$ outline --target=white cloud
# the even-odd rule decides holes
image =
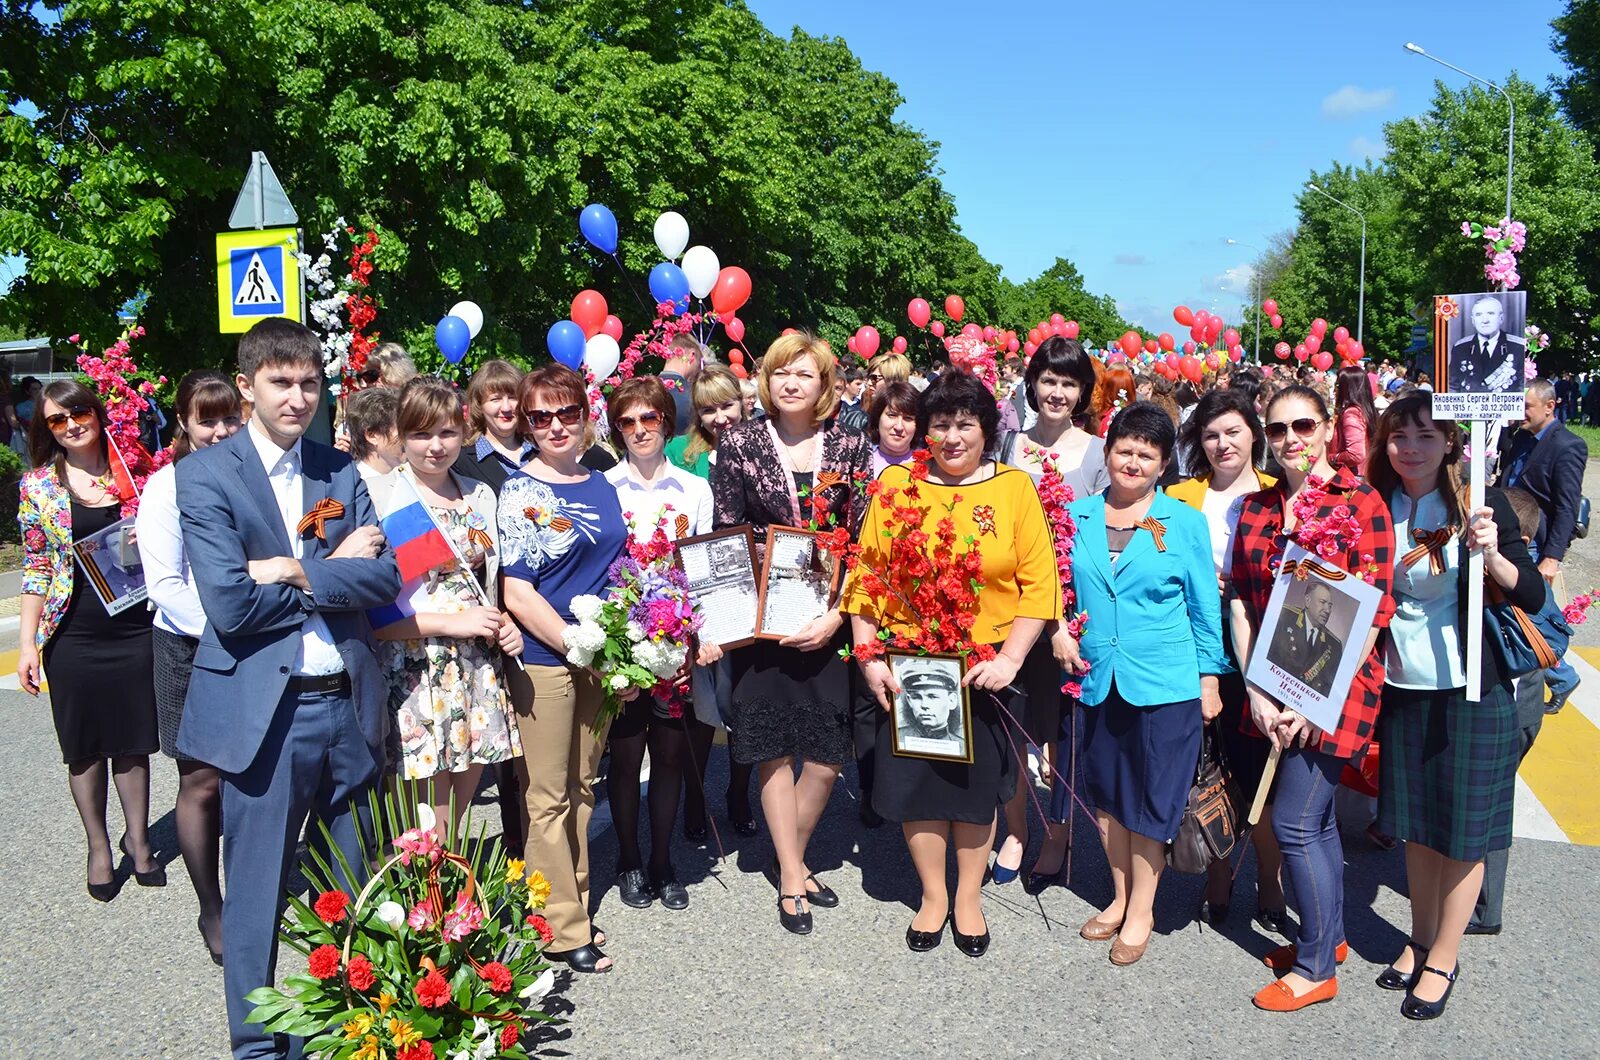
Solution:
[[[1123,266],[1142,266],[1148,264],[1148,260],[1144,255],[1135,253],[1119,253],[1114,258],[1114,263]]]
[[[1385,156],[1387,149],[1386,145],[1381,141],[1377,141],[1359,135],[1350,141],[1349,148],[1351,155],[1358,159],[1365,160],[1380,160]]]
[[[1227,269],[1221,273],[1212,276],[1203,281],[1206,290],[1249,297],[1252,293],[1253,267],[1247,263]]]
[[[1324,98],[1321,104],[1321,114],[1323,118],[1333,120],[1345,120],[1387,108],[1393,104],[1396,94],[1394,90],[1389,88],[1368,90],[1351,85],[1346,85]]]

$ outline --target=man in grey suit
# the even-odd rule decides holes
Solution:
[[[309,815],[324,822],[355,872],[362,873],[361,822],[350,800],[363,801],[382,770],[386,692],[365,610],[395,601],[401,584],[394,556],[385,546],[367,491],[348,456],[302,437],[316,410],[323,386],[320,343],[309,328],[273,317],[260,322],[240,339],[238,388],[254,409],[246,429],[178,465],[177,492],[184,543],[208,623],[196,652],[179,742],[182,751],[221,770],[223,786],[225,988],[234,1058],[289,1056],[290,1041],[247,1022],[250,991],[273,982],[278,928],[297,844]]]

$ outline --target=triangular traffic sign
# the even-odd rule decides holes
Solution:
[[[262,152],[252,152],[252,160],[228,222],[230,229],[247,229],[293,225],[298,223],[298,216],[289,201],[285,190]]]

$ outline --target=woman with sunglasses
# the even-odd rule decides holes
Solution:
[[[836,605],[781,641],[761,641],[733,652],[733,759],[759,768],[762,804],[777,860],[768,876],[778,885],[780,924],[792,933],[805,934],[813,929],[808,903],[827,908],[837,905],[837,895],[814,877],[805,860],[806,849],[844,762],[852,756],[850,676],[839,651],[846,644],[841,613]],[[870,474],[870,445],[863,435],[829,424],[838,401],[833,384],[838,365],[828,345],[813,336],[799,332],[775,339],[763,358],[759,379],[760,396],[769,418],[736,425],[723,434],[711,480],[716,528],[750,524],[760,542],[770,525],[802,527],[814,519],[857,535],[865,509],[858,485]]]
[[[1171,487],[1166,493],[1201,512],[1208,526],[1219,595],[1226,609],[1233,561],[1232,544],[1246,496],[1275,485],[1277,480],[1257,470],[1266,448],[1265,435],[1251,397],[1244,389],[1228,388],[1207,391],[1179,432],[1179,449],[1186,465],[1198,474]],[[1230,669],[1218,678],[1223,710],[1215,724],[1233,778],[1241,791],[1253,796],[1265,768],[1268,745],[1247,719],[1247,694],[1238,661],[1241,657],[1230,636],[1223,638]],[[1286,925],[1285,900],[1281,880],[1281,855],[1273,835],[1269,802],[1260,822],[1250,831],[1257,857],[1257,921],[1264,929],[1281,935]],[[1226,860],[1213,862],[1198,915],[1211,926],[1222,923],[1228,915],[1233,880],[1232,865]]]
[[[178,762],[179,782],[176,809],[179,848],[201,909],[197,927],[215,964],[222,964],[222,896],[219,875],[221,824],[220,774],[215,767],[180,754],[176,745],[194,657],[206,622],[184,551],[176,498],[176,463],[190,454],[232,436],[241,428],[239,394],[219,371],[190,371],[178,384],[175,405],[177,432],[172,445],[173,461],[147,479],[136,518],[138,545],[150,601],[155,611],[151,640],[155,661],[155,693],[162,752]]]
[[[688,906],[688,895],[672,868],[670,853],[680,794],[686,778],[692,787],[701,781],[690,775],[691,732],[707,727],[697,720],[685,694],[675,704],[642,694],[626,706],[611,726],[607,787],[619,849],[617,880],[620,900],[632,907],[645,908],[658,898],[666,909],[680,910]],[[676,404],[662,383],[653,377],[636,377],[620,384],[610,397],[612,441],[625,458],[605,476],[615,489],[623,511],[630,514],[630,530],[636,542],[649,542],[659,526],[672,541],[711,531],[712,501],[709,483],[668,462],[663,447],[673,428]],[[651,853],[647,875],[638,840],[641,794],[641,772],[647,746],[651,765],[650,806]]]
[[[1546,587],[1523,539],[1510,500],[1498,489],[1488,489],[1483,507],[1469,513],[1461,474],[1462,432],[1454,422],[1432,419],[1430,393],[1418,390],[1398,398],[1378,420],[1368,465],[1372,487],[1390,500],[1396,544],[1395,609],[1384,651],[1386,677],[1378,726],[1380,744],[1379,822],[1385,831],[1406,841],[1406,876],[1412,916],[1407,946],[1376,980],[1381,988],[1405,992],[1400,1014],[1417,1021],[1442,1015],[1459,971],[1458,949],[1481,891],[1486,854],[1510,847],[1516,775],[1522,751],[1510,677],[1492,643],[1481,650],[1481,698],[1467,700],[1465,636],[1470,553],[1482,552],[1489,587],[1531,615],[1544,605]]]
[[[588,828],[594,805],[593,785],[606,732],[596,726],[604,695],[596,672],[568,664],[563,633],[576,622],[570,602],[579,595],[604,595],[609,587],[608,570],[623,552],[629,533],[614,486],[580,463],[591,414],[583,378],[563,365],[551,364],[531,372],[520,381],[517,394],[525,432],[538,450],[501,488],[498,510],[505,605],[524,634],[522,655],[528,683],[512,696],[523,752],[518,780],[525,793],[528,828],[524,849],[527,865],[544,873],[552,888],[545,915],[555,933],[548,956],[584,973],[611,971],[612,963],[599,947],[604,939],[589,919]]]
[[[113,527],[136,507],[136,498],[121,496],[111,470],[105,410],[97,396],[75,380],[56,380],[43,388],[29,431],[34,468],[20,479],[18,516],[25,552],[21,594],[21,623],[17,672],[21,691],[36,697],[48,673],[52,714],[73,797],[88,843],[87,891],[96,901],[109,902],[121,887],[106,824],[108,760],[127,828],[117,847],[133,862],[134,877],[141,886],[165,886],[165,870],[154,857],[148,836],[149,756],[160,747],[155,701],[150,612],[138,605],[110,614],[94,588],[76,575],[72,544]],[[133,544],[129,533],[120,547]]]
[[[1272,951],[1263,959],[1280,977],[1255,994],[1254,1005],[1268,1011],[1291,1011],[1333,998],[1338,993],[1337,964],[1347,953],[1343,915],[1344,859],[1333,799],[1345,764],[1358,763],[1371,747],[1383,688],[1384,662],[1374,645],[1395,610],[1389,594],[1393,570],[1394,533],[1389,509],[1377,491],[1329,461],[1333,430],[1326,401],[1315,390],[1296,384],[1279,389],[1266,407],[1266,441],[1285,475],[1276,484],[1245,497],[1233,543],[1231,619],[1234,645],[1241,665],[1247,669],[1287,545],[1297,541],[1319,555],[1321,562],[1367,580],[1383,594],[1373,625],[1360,649],[1361,663],[1346,697],[1338,727],[1325,733],[1314,729],[1305,717],[1252,685],[1248,691],[1253,726],[1282,751],[1276,774],[1273,828],[1301,918],[1297,943]],[[1350,537],[1307,537],[1302,517],[1321,527],[1335,513],[1352,517],[1358,527]]]

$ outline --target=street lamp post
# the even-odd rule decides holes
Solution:
[[[1498,92],[1507,100],[1509,111],[1507,151],[1507,179],[1505,217],[1508,223],[1512,218],[1513,159],[1515,112],[1514,101],[1509,93],[1499,85],[1486,79],[1482,78],[1429,53],[1415,43],[1407,42],[1404,46],[1406,51],[1425,57]]]
[[[1358,289],[1358,319],[1357,342],[1362,344],[1364,332],[1364,288],[1367,221],[1363,212],[1337,198],[1314,182],[1307,182],[1306,186],[1353,213],[1361,220],[1361,241]]]
[[[1255,338],[1254,359],[1256,364],[1260,365],[1260,331],[1261,305],[1259,285],[1259,270],[1252,266],[1252,288],[1255,305]],[[1259,251],[1257,247],[1230,238],[1225,241],[1229,245],[1233,245]]]

